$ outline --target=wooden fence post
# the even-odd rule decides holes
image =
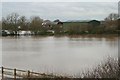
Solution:
[[[16,80],[16,69],[14,69],[14,80]]]
[[[4,79],[4,67],[0,68],[2,69],[2,80]]]

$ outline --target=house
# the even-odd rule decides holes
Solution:
[[[8,30],[2,30],[1,29],[0,34],[2,34],[2,36],[6,36],[11,34],[10,33]]]
[[[30,31],[19,31],[18,34],[21,35],[31,35],[34,34]]]
[[[58,26],[62,28],[63,26],[63,22],[62,22],[58,19],[53,21],[55,23],[53,24],[60,25]]]
[[[52,27],[51,23],[52,24],[53,23],[49,20],[45,20],[44,22],[43,20],[42,26],[45,27]]]
[[[96,20],[92,20],[88,22],[88,24],[94,27],[98,26],[102,23],[100,21]]]
[[[53,21],[55,24],[63,24],[63,22],[62,22],[58,19]]]
[[[53,30],[47,30],[48,33],[53,33],[54,35],[55,31]]]

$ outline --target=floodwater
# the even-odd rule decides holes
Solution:
[[[45,37],[37,36],[28,36],[10,37],[11,36],[6,37],[2,37],[2,66],[4,66],[10,68],[16,68],[18,69],[29,70],[44,73],[51,73],[65,75],[72,75],[79,74],[81,71],[86,70],[89,68],[92,68],[96,66],[102,62],[105,62],[108,56],[117,58],[118,56],[118,37],[113,35],[105,36],[104,35],[100,36],[99,35],[95,36],[96,35],[89,36],[83,35],[85,36],[43,36]]]

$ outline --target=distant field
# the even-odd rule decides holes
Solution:
[[[70,27],[75,27],[76,26],[83,27],[88,25],[88,22],[63,22],[63,29],[66,30]]]

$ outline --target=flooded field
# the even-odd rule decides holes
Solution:
[[[6,67],[13,68],[23,69],[28,70],[35,71],[43,73],[53,73],[57,74],[70,75],[79,74],[80,72],[89,68],[92,68],[103,62],[107,59],[106,58],[110,56],[113,57],[117,58],[118,56],[118,37],[116,36],[96,36],[92,35],[94,36],[58,36],[60,37],[50,36],[43,37],[37,36],[28,36],[10,37],[2,37],[2,65]]]

